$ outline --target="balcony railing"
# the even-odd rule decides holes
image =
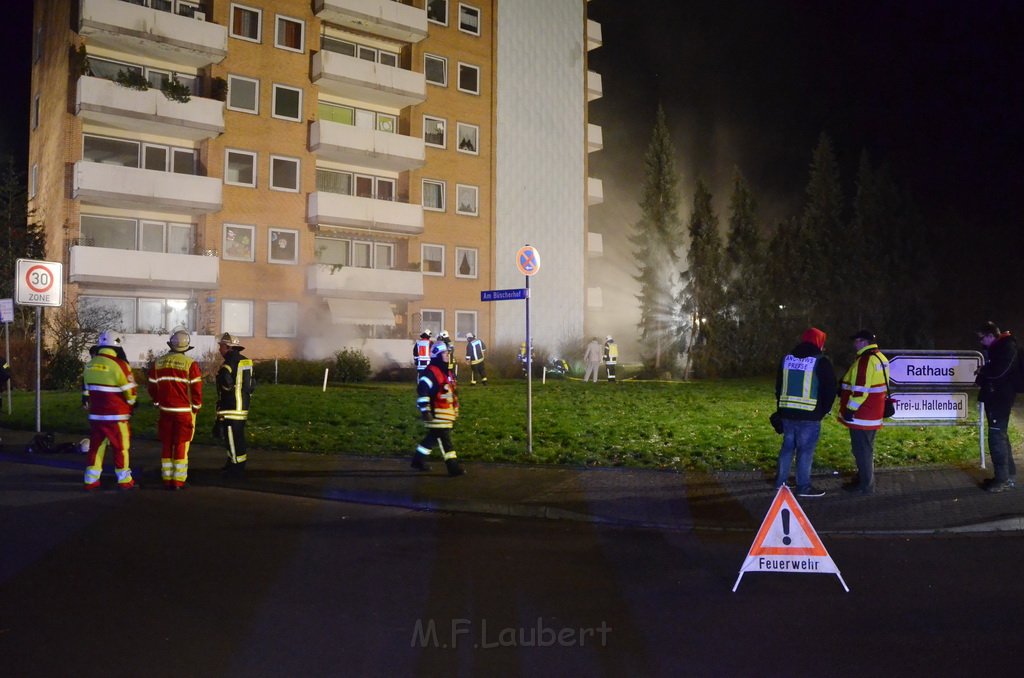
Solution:
[[[317,191],[309,194],[307,209],[307,223],[352,227],[405,235],[420,235],[423,231],[423,211],[421,206],[387,200]]]
[[[603,149],[603,130],[601,126],[590,123],[587,124],[587,136],[588,152],[595,152]]]
[[[81,0],[78,32],[89,44],[128,53],[137,54],[172,63],[200,67],[223,61],[227,54],[227,27],[205,21],[205,13],[194,10],[184,10],[186,3],[177,3],[172,6],[183,10],[179,12],[168,11],[141,3],[124,0]]]
[[[601,98],[603,95],[603,85],[600,73],[588,70],[586,80],[588,102]]]
[[[219,284],[219,257],[138,251],[76,245],[70,248],[69,282],[134,287],[143,287],[175,289],[216,289]]]
[[[603,189],[603,184],[602,180],[592,177],[588,177],[587,182],[588,206],[598,205],[604,202]]]
[[[194,215],[219,211],[222,206],[222,179],[84,161],[75,163],[72,197],[88,204]]]
[[[337,162],[390,171],[405,171],[421,167],[425,164],[425,146],[422,138],[405,136],[356,126],[320,120],[310,126],[309,149],[321,158]]]
[[[314,13],[322,20],[346,28],[362,31],[386,38],[409,43],[416,43],[427,37],[427,17],[425,9],[420,9],[392,0],[314,0]]]
[[[317,295],[325,297],[390,301],[415,301],[423,298],[423,275],[417,271],[405,271],[390,269],[378,269],[354,267],[350,266],[338,267],[322,264],[312,264],[307,267],[307,289]]]
[[[424,74],[321,49],[312,56],[311,81],[324,91],[334,95],[391,108],[402,108],[424,102],[426,98],[426,83]]]
[[[124,87],[105,79],[81,75],[78,82],[76,98],[76,113],[84,120],[117,129],[188,139],[194,141],[213,138],[224,131],[224,103],[216,100],[193,97],[186,103],[169,100],[161,91],[153,89],[140,91]]]

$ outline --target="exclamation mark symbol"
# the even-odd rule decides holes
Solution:
[[[793,542],[789,535],[790,529],[790,510],[783,508],[781,511],[781,515],[783,530],[784,531],[783,544],[787,546]]]

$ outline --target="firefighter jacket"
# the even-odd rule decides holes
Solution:
[[[835,374],[831,363],[816,345],[810,342],[802,342],[780,361],[776,377],[776,396],[779,413],[783,418],[797,420],[820,421],[828,414],[834,403],[837,391]]]
[[[980,387],[979,400],[986,405],[987,410],[1013,407],[1016,391],[1014,380],[1018,367],[1017,361],[1019,360],[1016,341],[1009,332],[1004,332],[988,347],[986,363],[977,371],[976,384]]]
[[[225,354],[223,363],[220,367],[216,376],[216,382],[218,398],[216,406],[218,418],[239,421],[243,421],[247,419],[251,396],[255,389],[255,385],[253,377],[253,362],[242,354],[239,349],[231,349]]]
[[[413,358],[417,370],[421,371],[426,368],[430,361],[430,351],[432,343],[430,339],[421,338],[415,341],[413,349]]]
[[[148,375],[148,392],[154,404],[164,413],[178,414],[187,413],[194,414],[200,409],[202,402],[202,377],[200,364],[182,352],[170,351],[156,360]]]
[[[114,348],[104,347],[99,349],[96,355],[85,365],[83,373],[83,398],[88,402],[89,421],[126,421],[131,418],[137,395],[137,387],[129,365],[117,357]]]
[[[483,341],[479,338],[475,338],[467,344],[466,360],[472,364],[477,364],[484,361],[486,347]]]
[[[875,344],[869,344],[859,351],[856,358],[843,378],[840,389],[840,423],[852,429],[872,430],[881,428],[883,423],[884,405],[888,387],[888,361]],[[852,421],[845,420],[841,415],[845,412],[852,414]]]
[[[618,355],[618,349],[617,344],[613,341],[608,341],[604,344],[603,355],[603,359],[606,364],[613,365],[617,363]]]
[[[431,361],[427,368],[420,373],[417,383],[417,407],[421,413],[430,413],[431,419],[423,421],[427,428],[452,428],[460,410],[454,382],[450,377],[447,365],[438,358]]]

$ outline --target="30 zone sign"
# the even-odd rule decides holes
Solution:
[[[42,306],[62,306],[62,264],[58,262],[51,262],[22,259],[17,259],[16,300],[19,305]]]

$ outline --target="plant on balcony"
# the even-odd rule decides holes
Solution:
[[[132,89],[141,91],[145,91],[149,89],[149,83],[145,76],[140,72],[135,70],[130,70],[122,69],[118,71],[116,79],[117,84]]]
[[[188,103],[191,98],[191,92],[188,86],[181,83],[176,77],[172,77],[164,82],[161,91],[167,99],[181,103]]]
[[[80,44],[77,48],[73,47],[70,49],[69,60],[70,70],[73,76],[92,75],[85,46]]]
[[[210,83],[210,95],[212,99],[224,102],[227,98],[228,90],[228,83],[223,77],[212,77]]]

